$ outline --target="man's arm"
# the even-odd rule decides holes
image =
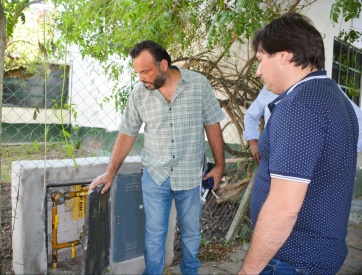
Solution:
[[[352,100],[348,98],[349,99],[354,110],[358,121],[359,131],[359,135],[357,147],[357,152],[361,152],[362,150],[362,111]],[[345,93],[342,94],[346,95]]]
[[[260,161],[260,154],[258,148],[258,139],[252,139],[248,141],[249,143],[250,149],[253,156],[258,165],[259,165]]]
[[[245,129],[243,134],[244,138],[248,141],[252,139],[258,139],[260,134],[259,128],[260,120],[261,117],[264,113],[265,103],[260,100],[260,96],[258,96],[253,102],[248,109],[245,114],[244,119],[244,125]]]
[[[263,206],[259,214],[254,231],[249,249],[247,253],[242,267],[239,274],[259,274],[278,251],[288,238],[294,226],[303,203],[304,198],[308,187],[306,183],[275,178],[272,178],[270,191],[268,197]]]
[[[243,134],[244,139],[249,142],[250,150],[255,160],[259,165],[260,160],[260,156],[258,148],[258,141],[260,133],[259,128],[261,116],[264,115],[264,119],[265,125],[270,117],[270,113],[268,109],[267,104],[271,102],[278,96],[267,90],[263,87],[256,99],[255,99],[246,112],[244,118],[244,124],[245,130]]]
[[[216,190],[220,182],[224,172],[225,163],[224,150],[224,142],[223,140],[221,128],[219,123],[216,123],[205,127],[206,134],[212,151],[215,162],[215,166],[210,172],[205,175],[204,179],[206,179],[212,177],[214,178],[214,186],[213,190]]]
[[[260,161],[260,156],[258,148],[258,141],[260,133],[259,128],[261,116],[264,114],[265,104],[262,99],[263,95],[261,92],[258,96],[250,106],[246,112],[244,118],[244,124],[245,130],[243,134],[244,138],[248,141],[250,148],[252,154],[258,165]]]
[[[130,136],[120,133],[117,138],[113,149],[111,158],[105,173],[101,175],[94,179],[92,183],[90,184],[89,189],[90,190],[94,189],[98,185],[103,183],[105,185],[100,193],[104,194],[111,186],[114,178],[118,170],[127,156],[133,145],[136,137],[134,136]]]

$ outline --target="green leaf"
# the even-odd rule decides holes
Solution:
[[[33,144],[34,147],[36,151],[39,151],[39,145],[37,140],[35,140]]]
[[[63,131],[62,131],[64,136],[67,138],[70,138],[71,136],[71,135],[67,130],[63,129]]]

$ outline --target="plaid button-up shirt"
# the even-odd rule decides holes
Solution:
[[[142,164],[147,167],[154,181],[160,185],[170,176],[172,190],[188,190],[196,187],[200,182],[200,171],[203,159],[205,142],[204,126],[212,125],[219,122],[224,118],[224,114],[206,77],[196,72],[181,69],[181,79],[177,86],[172,102],[169,104],[158,90],[147,90],[142,83],[137,85],[129,96],[126,108],[119,129],[121,133],[131,136],[136,136],[144,122],[144,146],[141,156]]]

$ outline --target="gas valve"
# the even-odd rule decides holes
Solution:
[[[51,196],[51,198],[54,204],[59,205],[63,204],[65,200],[64,194],[62,193],[58,190],[54,192],[53,192]]]

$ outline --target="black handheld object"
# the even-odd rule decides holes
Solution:
[[[211,178],[205,179],[207,180],[202,180],[202,184],[203,188],[207,189],[211,189],[212,190],[214,186],[214,180],[212,176]],[[208,162],[207,165],[207,169],[205,169],[204,174],[205,176],[209,171],[210,173],[211,169],[216,165],[213,163]]]
[[[100,184],[95,188],[95,192],[97,193],[101,193],[102,190],[105,185],[102,183]]]
[[[215,166],[215,164],[210,162],[207,162],[207,159],[205,155],[204,160],[204,161],[202,169],[202,177],[200,181],[200,195],[202,203],[205,203],[212,190],[214,186],[214,181],[213,177],[209,178],[205,180],[203,178],[206,174],[210,172]]]
[[[202,186],[203,188],[212,190],[214,186],[214,180],[212,176],[211,178],[205,179],[207,180],[202,180]],[[216,165],[213,163],[208,162],[207,165],[206,169],[204,169],[204,173],[203,177],[204,176],[209,172],[211,171],[211,169]]]

